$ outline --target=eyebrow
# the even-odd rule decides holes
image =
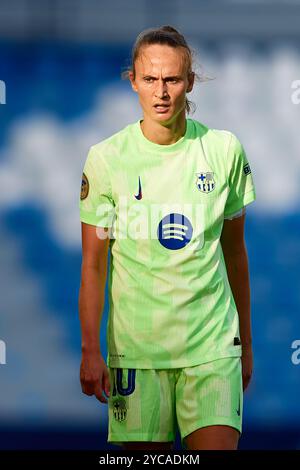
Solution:
[[[180,79],[183,77],[180,75],[175,75],[171,76],[168,76],[164,78],[164,80],[173,79]],[[148,74],[143,75],[143,78],[151,78],[156,79],[157,77],[152,76]]]

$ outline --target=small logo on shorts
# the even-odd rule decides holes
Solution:
[[[237,411],[237,415],[240,416],[240,395],[239,397],[239,402],[238,409],[235,411]]]
[[[234,346],[242,344],[241,343],[241,342],[239,338],[238,337],[234,337]]]
[[[126,403],[125,399],[118,397],[113,403],[113,410],[114,416],[117,421],[124,421],[126,418],[127,414],[127,410]]]

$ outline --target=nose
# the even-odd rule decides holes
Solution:
[[[167,95],[167,84],[162,80],[158,80],[155,92],[155,96],[158,98],[162,99],[163,97]]]

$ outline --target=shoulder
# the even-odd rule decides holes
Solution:
[[[232,149],[237,150],[242,147],[240,142],[237,136],[232,132],[228,130],[222,129],[217,129],[206,125],[199,121],[194,119],[190,119],[193,125],[196,134],[200,137],[206,146],[210,145],[217,150],[221,150],[222,152],[227,151]]]
[[[131,123],[119,131],[91,146],[89,152],[92,156],[92,158],[96,159],[103,158],[106,162],[114,156],[120,155],[120,153],[124,147],[124,146],[128,144],[128,140],[130,140],[134,126],[136,126],[136,123]]]

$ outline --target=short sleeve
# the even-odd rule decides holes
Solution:
[[[232,220],[236,218],[239,218],[240,217],[246,213],[246,207],[243,206],[243,207],[236,212],[235,212],[229,216],[225,216],[224,219],[228,220]]]
[[[114,202],[112,196],[111,185],[107,165],[105,162],[101,153],[96,150],[95,146],[92,146],[89,151],[87,157],[83,170],[81,189],[79,204],[80,219],[82,222],[100,227],[110,227],[113,225],[114,213],[115,215]]]
[[[244,206],[252,202],[256,199],[256,192],[253,177],[251,170],[250,165],[242,145],[234,134],[232,133],[227,156],[228,174],[228,179],[229,191],[224,211],[224,218],[228,217],[240,210]]]

